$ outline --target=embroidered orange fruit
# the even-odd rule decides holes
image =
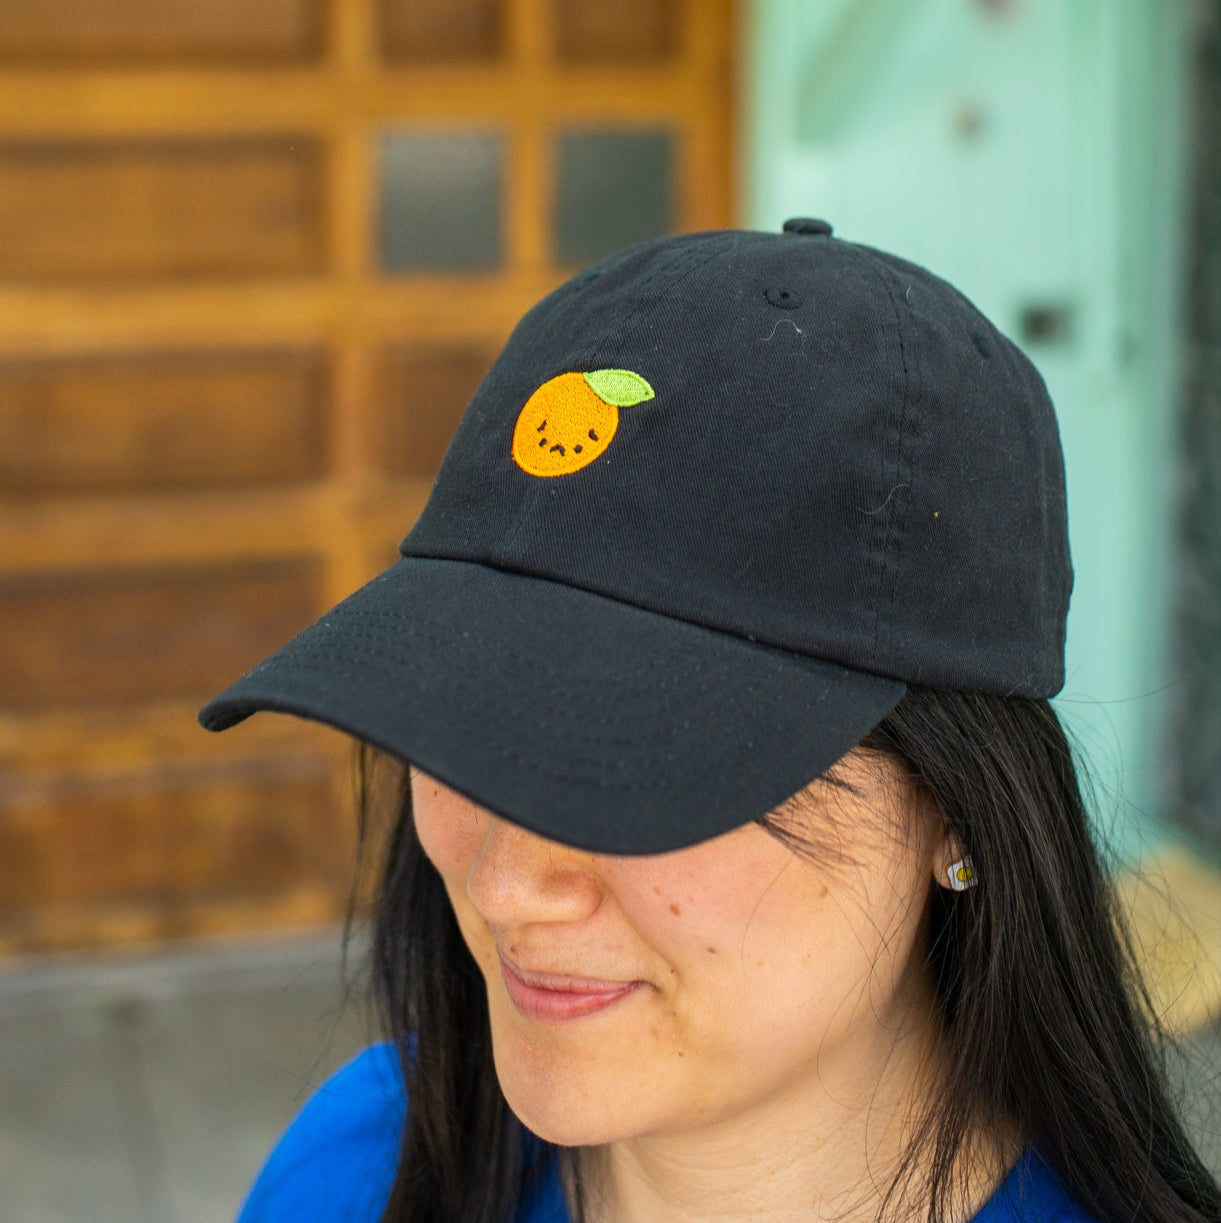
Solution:
[[[519,414],[513,435],[512,455],[518,466],[531,475],[542,477],[562,476],[582,469],[606,451],[618,428],[620,408],[632,406],[654,397],[654,390],[644,378],[629,370],[603,369],[585,373],[569,372],[550,379],[534,391]]]

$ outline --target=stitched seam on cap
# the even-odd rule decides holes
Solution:
[[[910,343],[905,334],[905,324],[898,299],[888,286],[888,293],[896,316],[904,378],[904,393],[898,426],[899,434],[896,461],[896,494],[893,499],[887,528],[890,536],[888,551],[889,587],[885,622],[893,627],[897,606],[903,542],[906,531],[906,517],[913,501],[914,443],[912,421],[916,413],[918,395],[913,393],[916,362],[913,339]]]
[[[903,490],[903,454],[908,435],[907,423],[910,400],[911,372],[909,365],[902,318],[887,269],[869,250],[860,248],[866,263],[875,273],[893,311],[903,377],[903,393],[895,429],[897,434],[893,475],[883,483],[888,498],[881,511],[883,515],[883,561],[877,584],[878,597],[870,601],[874,611],[874,622],[870,645],[869,668],[878,666],[878,642],[883,621],[892,622],[898,586],[898,558],[900,532],[896,520]],[[889,587],[884,618],[881,605]],[[910,459],[907,465],[908,489],[910,494]]]

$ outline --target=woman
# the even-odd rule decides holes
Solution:
[[[826,222],[795,219],[778,235],[726,231],[667,239],[620,253],[556,290],[525,317],[474,397],[400,561],[222,694],[200,716],[218,731],[261,708],[319,718],[409,765],[376,917],[375,976],[397,1062],[380,1046],[339,1074],[306,1109],[259,1178],[244,1219],[669,1221],[673,1220],[1181,1221],[1221,1218],[1218,1191],[1176,1122],[1150,1049],[1146,1010],[1089,835],[1069,752],[1047,700],[1063,683],[1064,623],[1071,584],[1060,450],[1052,406],[1031,363],[947,283],[896,257],[834,239]]]

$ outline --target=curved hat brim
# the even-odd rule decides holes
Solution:
[[[550,839],[597,853],[652,855],[704,841],[760,817],[808,784],[861,739],[905,694],[903,683],[753,642],[555,582],[464,561],[405,557],[332,610],[202,708],[199,721],[209,730],[223,730],[259,710],[281,711],[329,724],[421,768],[497,814]]]

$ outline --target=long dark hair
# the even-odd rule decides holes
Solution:
[[[1142,981],[1131,941],[1091,834],[1069,745],[1054,710],[1043,701],[914,688],[860,746],[897,762],[930,798],[973,862],[982,884],[962,894],[930,886],[927,951],[948,1038],[945,1088],[926,1102],[877,1216],[884,1220],[892,1200],[927,1202],[926,1223],[945,1223],[958,1200],[961,1157],[976,1134],[1004,1124],[1026,1145],[1034,1144],[1073,1198],[1104,1223],[1217,1223],[1221,1218],[1221,1193],[1182,1129],[1169,1095],[1165,1059],[1168,1044]],[[440,878],[419,848],[403,769],[394,798],[396,813],[373,917],[372,986],[385,1031],[396,1043],[411,1105],[384,1223],[507,1223],[556,1159],[580,1219],[578,1157],[530,1136],[505,1103],[494,1070],[484,982],[461,938]],[[791,841],[791,831],[765,818],[763,826]],[[361,840],[368,836],[370,804],[363,802]]]

